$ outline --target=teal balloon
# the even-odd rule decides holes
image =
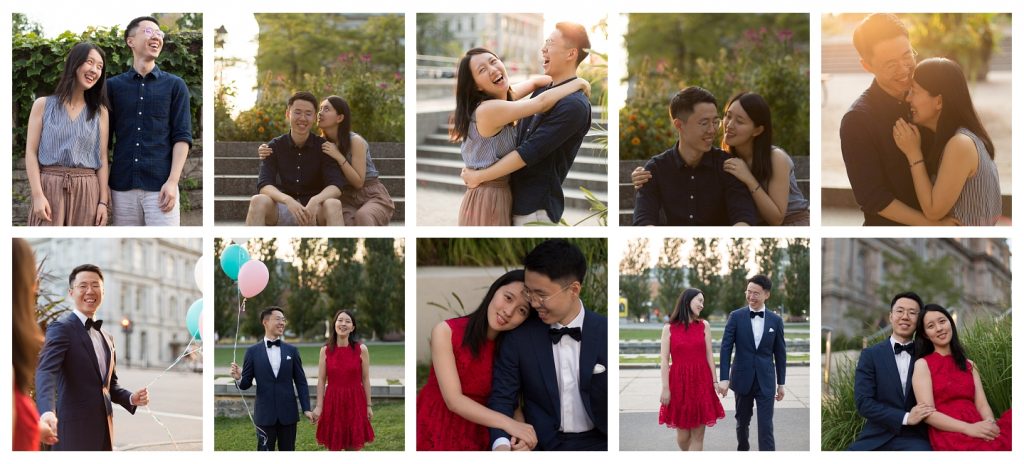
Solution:
[[[186,317],[186,324],[189,334],[197,340],[201,340],[201,332],[200,328],[202,321],[203,299],[201,298],[192,303],[192,304],[188,310]]]
[[[225,249],[220,258],[221,269],[233,280],[237,280],[239,271],[244,264],[250,260],[248,252],[242,247],[236,244],[232,244]]]

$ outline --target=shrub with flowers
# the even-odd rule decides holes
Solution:
[[[724,114],[724,106],[731,96],[742,91],[750,91],[762,95],[771,107],[774,137],[772,143],[783,148],[792,156],[807,156],[809,151],[809,57],[806,48],[794,46],[792,39],[793,35],[789,30],[770,31],[766,28],[748,30],[729,50],[722,48],[715,59],[698,58],[690,75],[685,76],[665,61],[652,62],[644,60],[634,78],[633,93],[620,113],[620,159],[646,159],[665,150],[676,141],[677,135],[671,124],[668,107],[672,96],[681,89],[691,85],[698,85],[712,91],[719,103],[719,112]]]

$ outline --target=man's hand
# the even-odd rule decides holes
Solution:
[[[784,398],[785,394],[785,388],[782,384],[777,387],[777,394],[775,395],[775,399],[776,401],[780,401]]]
[[[232,361],[230,371],[231,378],[232,376],[236,381],[240,380],[241,376],[240,369],[238,365]]]
[[[721,397],[724,398],[727,396],[730,384],[730,380],[721,380],[718,385],[718,392]]]
[[[305,411],[304,414],[307,417],[311,424],[316,424],[317,420],[317,417],[310,411]]]
[[[159,195],[159,205],[162,212],[167,213],[173,210],[178,198],[178,190],[177,181],[171,182],[170,180],[161,187]]]
[[[309,224],[303,224],[306,225],[317,225],[317,219],[320,209],[322,205],[322,200],[317,197],[312,197],[304,208],[308,216],[307,220],[311,223]]]
[[[511,451],[531,451],[532,449],[527,441],[520,439],[516,437],[511,437],[511,444],[512,442]]]
[[[916,425],[920,423],[934,412],[935,408],[931,405],[927,404],[917,404],[910,410],[907,422],[908,425]]]
[[[147,406],[150,401],[148,395],[148,389],[145,387],[132,394],[131,401],[134,405],[139,406]]]
[[[39,423],[40,440],[42,444],[53,445],[59,441],[57,433],[57,428],[58,420],[54,412],[50,411],[46,411],[40,418]]]
[[[293,215],[298,225],[303,226],[311,225],[308,211],[298,201],[291,197],[285,204],[290,213]],[[313,219],[315,222],[315,217]]]

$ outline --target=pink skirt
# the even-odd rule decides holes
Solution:
[[[42,166],[40,176],[43,193],[50,206],[52,221],[48,221],[30,211],[28,221],[29,226],[94,226],[100,197],[100,187],[98,178],[95,170],[87,168],[72,168],[60,166]]]
[[[509,184],[509,177],[507,176],[484,183],[473,189],[468,189],[463,198],[459,212],[459,226],[511,226],[511,218],[512,196]]]

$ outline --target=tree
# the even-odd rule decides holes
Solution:
[[[363,320],[369,330],[364,330],[364,334],[374,333],[378,338],[397,332],[402,332],[404,328],[404,261],[396,251],[394,239],[366,238],[364,242],[365,258],[365,275],[356,297],[357,307],[362,310]]]
[[[359,240],[355,238],[327,238],[328,252],[336,255],[335,264],[327,275],[325,292],[327,293],[333,309],[331,313],[341,309],[356,309],[356,298],[362,278],[363,264],[354,259],[359,247]]]
[[[290,292],[287,298],[286,316],[289,320],[289,328],[300,338],[308,336],[316,337],[317,340],[322,340],[325,328],[324,323],[334,314],[326,314],[330,311],[326,297],[322,292],[326,273],[333,267],[332,257],[326,253],[327,247],[325,239],[311,238],[291,239],[295,255],[287,278]]]
[[[619,292],[621,297],[625,298],[628,303],[629,318],[638,319],[646,315],[651,298],[649,281],[650,275],[649,263],[650,257],[647,249],[649,241],[645,238],[638,238],[627,243],[627,250],[619,264],[620,284]]]
[[[942,302],[943,306],[953,311],[963,303],[963,290],[957,283],[953,276],[958,270],[954,267],[956,263],[951,254],[932,259],[925,259],[910,249],[898,256],[890,253],[883,253],[883,267],[886,276],[876,290],[880,303],[876,309],[866,309],[864,319],[865,327],[873,327],[875,321],[882,320],[889,310],[892,296],[898,293],[912,290],[925,298],[926,302]]]
[[[681,248],[686,240],[678,238],[664,238],[663,247],[658,262],[658,272],[659,292],[656,300],[656,304],[663,314],[671,316],[675,309],[676,304],[680,296],[686,287],[686,271]]]
[[[694,238],[690,254],[691,286],[701,289],[705,296],[705,317],[709,316],[716,310],[721,309],[727,313],[730,308],[720,302],[719,298],[723,282],[720,274],[721,258],[718,253],[718,238]]]
[[[784,293],[782,300],[785,306],[785,310],[788,315],[805,317],[809,316],[810,295],[809,268],[809,238],[794,238],[789,240],[787,251],[789,262],[784,272]]]
[[[346,50],[342,45],[341,39],[354,36],[355,32],[336,27],[345,21],[341,14],[321,14],[314,17],[303,14],[258,14],[254,14],[261,29],[258,36],[259,47],[256,57],[256,63],[259,74],[270,74],[286,78],[288,83],[294,85],[298,83],[303,75],[318,73],[321,66],[334,61],[338,54]]]
[[[22,13],[13,13],[12,28],[12,36],[31,34],[40,35],[44,34],[42,27],[38,22],[32,20],[26,15]]]
[[[746,306],[745,292],[746,290],[748,270],[746,267],[749,256],[750,246],[748,238],[733,238],[729,250],[728,272],[725,278],[725,283],[719,298],[728,310],[739,308]]]
[[[778,282],[778,272],[781,262],[782,251],[778,246],[779,239],[773,238],[760,238],[760,246],[755,253],[755,258],[758,268],[758,273],[766,276],[773,282]]]
[[[424,55],[449,56],[460,56],[459,44],[444,18],[449,15],[433,13],[416,13],[417,25],[417,54]]]
[[[403,15],[382,15],[370,17],[364,26],[360,29],[359,46],[360,53],[367,56],[372,56],[373,63],[377,66],[383,66],[393,71],[404,68],[405,49],[404,44],[405,19]]]

